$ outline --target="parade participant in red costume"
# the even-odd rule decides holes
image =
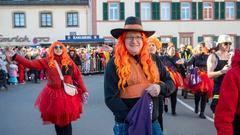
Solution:
[[[182,88],[181,89],[184,87],[183,78],[181,74],[181,73],[184,69],[184,61],[178,57],[176,52],[174,44],[170,42],[169,44],[168,42],[167,53],[165,56],[162,56],[162,61],[170,75],[174,82],[175,86],[175,91],[170,95],[171,103],[171,107],[172,115],[176,115],[176,111],[177,97],[178,88]],[[168,105],[166,102],[164,108],[167,113],[167,111]]]
[[[220,135],[239,135],[240,133],[240,82],[240,78],[239,76],[240,72],[240,49],[236,50],[232,59],[231,67],[230,68],[225,75],[220,88],[220,95],[216,109],[214,123],[217,130],[217,134]]]
[[[83,81],[81,73],[78,68],[70,58],[67,53],[67,49],[62,43],[58,42],[54,42],[49,48],[47,57],[42,59],[29,60],[17,54],[5,55],[10,59],[14,60],[26,67],[31,69],[44,70],[46,71],[48,81],[46,85],[41,92],[36,101],[35,105],[39,110],[44,124],[48,124],[52,123],[55,124],[55,128],[57,135],[72,135],[72,129],[71,122],[80,118],[80,113],[82,113],[82,104],[88,95],[85,85]],[[64,82],[72,84],[77,87],[78,94],[71,96],[65,93],[63,83],[60,78],[59,74],[55,65],[55,60],[60,68],[62,72],[64,78]]]
[[[210,98],[212,95],[213,86],[213,82],[212,80],[208,78],[207,71],[207,63],[208,55],[204,54],[203,49],[202,51],[203,45],[199,43],[196,49],[196,53],[187,63],[188,66],[193,65],[194,68],[191,70],[191,74],[185,79],[186,81],[187,78],[190,79],[186,85],[189,89],[191,89],[194,94],[195,104],[195,113],[198,113],[199,109],[199,103],[201,99],[200,111],[200,113],[199,117],[203,119],[205,119],[206,118],[204,114],[205,109],[208,98]]]

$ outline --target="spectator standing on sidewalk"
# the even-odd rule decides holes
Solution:
[[[25,82],[25,68],[22,64],[18,63],[17,63],[19,71],[18,69],[18,80],[19,84],[24,84]],[[24,47],[19,47],[18,46],[17,50],[16,54],[17,52],[20,56],[24,56],[24,51],[23,53]]]
[[[80,69],[81,69],[81,65],[82,67],[80,57],[77,53],[75,48],[71,47],[70,46],[69,52],[70,53],[68,53],[70,57],[79,68]]]

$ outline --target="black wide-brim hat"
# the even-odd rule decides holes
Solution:
[[[125,22],[124,28],[119,28],[113,29],[111,30],[111,34],[114,38],[118,39],[124,31],[125,32],[142,32],[147,36],[145,37],[149,37],[155,33],[155,31],[147,31],[143,30],[143,27],[141,23],[141,20],[137,17],[135,17],[131,16],[127,18]]]

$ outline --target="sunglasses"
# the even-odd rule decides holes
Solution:
[[[226,46],[228,45],[232,45],[232,43],[230,42],[226,42],[222,43]]]
[[[54,49],[62,49],[62,46],[55,46]]]

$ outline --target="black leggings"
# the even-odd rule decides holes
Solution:
[[[199,92],[194,94],[195,100],[195,107],[198,111],[198,108],[200,100],[201,99],[200,113],[201,111],[203,113],[205,110],[206,105],[208,97],[206,96],[208,96],[206,92]]]
[[[176,113],[176,109],[177,99],[177,94],[178,90],[174,90],[176,91],[172,93],[170,97],[171,101],[171,107],[172,113]]]
[[[158,121],[163,132],[163,117],[161,112],[158,117]]]
[[[67,125],[62,127],[57,125],[55,125],[55,128],[57,135],[72,135],[72,127],[71,123]]]
[[[240,133],[240,117],[236,115],[235,116],[233,123],[234,135],[239,135]]]

